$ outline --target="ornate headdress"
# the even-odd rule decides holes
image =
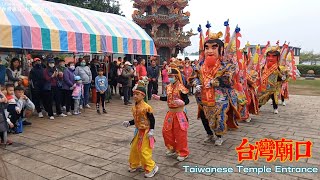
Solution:
[[[175,75],[177,77],[181,84],[182,82],[183,84],[181,73],[179,69],[180,62],[178,61],[180,60],[176,60],[172,62],[171,62],[168,67],[168,74],[171,75]]]

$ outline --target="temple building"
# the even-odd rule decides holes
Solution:
[[[183,27],[189,23],[190,12],[184,12],[184,8],[188,5],[188,0],[134,0],[133,7],[137,9],[132,15],[133,20],[139,25],[153,38],[161,63],[171,57],[176,57],[179,52],[183,52],[184,48],[191,45],[190,36],[195,35],[192,30],[183,33]]]

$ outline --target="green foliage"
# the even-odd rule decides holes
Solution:
[[[120,5],[118,1],[114,0],[87,0],[91,3],[86,3],[87,1],[85,0],[46,0],[53,2],[66,4],[82,8],[90,9],[92,10],[104,12],[109,13],[116,14],[124,16],[122,11],[120,9]]]
[[[298,70],[299,70],[302,75],[306,75],[309,70],[313,70],[315,73],[315,75],[320,75],[320,66],[318,65],[297,65]]]
[[[312,51],[306,51],[308,52],[303,52],[300,54],[300,58],[299,59],[300,63],[306,62],[307,61],[312,63],[313,64],[319,64],[320,62],[320,55],[319,53],[315,53]]]

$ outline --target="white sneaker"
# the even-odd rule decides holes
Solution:
[[[286,104],[283,100],[282,105],[282,106],[286,106]]]
[[[178,155],[177,160],[181,162],[188,158],[188,156],[183,157],[179,156]]]
[[[124,100],[124,96],[120,96],[122,97],[119,99]]]
[[[67,117],[67,115],[62,113],[58,115],[61,117]]]
[[[215,142],[216,147],[217,146],[221,146],[223,142],[222,136],[221,138],[218,138]]]
[[[49,118],[50,120],[54,120],[55,119],[54,116],[50,116]]]
[[[150,172],[145,174],[146,179],[147,178],[151,178],[152,177],[158,172],[159,168],[156,164],[152,171],[150,171]]]
[[[73,115],[79,115],[81,113],[78,112],[74,112]]]
[[[278,114],[278,109],[275,109],[274,112],[274,114]]]
[[[79,107],[82,111],[83,107],[81,104]]]
[[[176,155],[176,154],[175,150],[171,150],[167,149],[166,154],[166,156],[172,156]]]
[[[44,117],[41,111],[40,113],[39,111],[38,116],[39,118],[43,118]]]
[[[70,116],[73,114],[71,112],[67,112],[67,115]]]
[[[249,118],[244,121],[248,123],[251,122],[251,117],[249,117]]]
[[[84,106],[87,108],[91,108],[92,107],[88,104]]]

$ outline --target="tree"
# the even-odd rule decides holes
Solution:
[[[120,6],[119,1],[113,0],[46,0],[49,1],[59,3],[61,3],[78,7],[83,8],[109,13],[116,14],[124,16],[122,11],[120,10]]]
[[[302,52],[300,55],[300,59],[299,57],[300,64],[304,62],[311,62],[311,66],[312,65],[320,64],[320,54],[315,53],[312,51],[308,51],[306,52]]]

